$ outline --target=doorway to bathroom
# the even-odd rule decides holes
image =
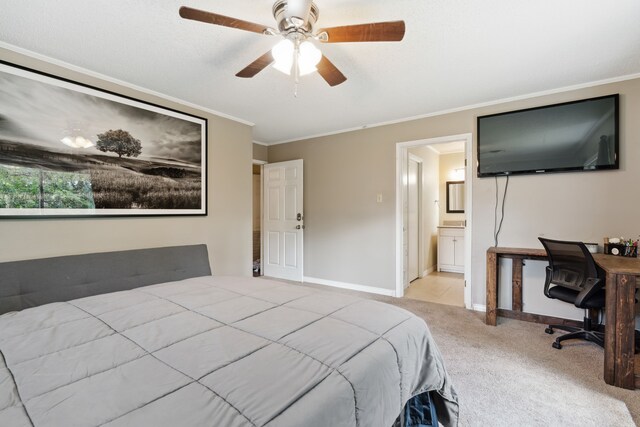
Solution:
[[[471,298],[469,277],[470,269],[465,259],[470,251],[470,184],[466,179],[469,166],[465,164],[465,159],[470,157],[471,134],[465,134],[397,144],[398,175],[397,222],[397,272],[396,295],[430,302],[469,307]]]

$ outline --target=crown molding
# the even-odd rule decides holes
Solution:
[[[249,121],[217,111],[208,108],[140,86],[136,85],[78,66],[41,54],[1,41],[0,42],[0,47],[7,50],[38,60],[95,78],[153,96],[191,108],[253,127],[255,124]]]
[[[378,127],[402,123],[449,114],[480,108],[544,96],[567,92],[598,86],[640,78],[640,73],[633,74],[606,79],[585,83],[521,95],[475,104],[419,115],[388,121],[371,124],[324,133],[311,135],[267,144],[266,145],[271,146],[329,136],[361,130]]]

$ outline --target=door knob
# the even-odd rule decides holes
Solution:
[[[303,229],[306,227],[303,225],[297,225],[296,228],[298,230]]]

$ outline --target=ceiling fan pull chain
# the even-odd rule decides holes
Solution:
[[[297,84],[299,83],[300,71],[299,65],[300,49],[300,41],[296,39],[295,46],[295,48],[293,58],[293,64],[295,83]]]
[[[297,99],[300,71],[299,66],[300,42],[297,38],[295,42],[295,47],[293,57],[293,66],[295,86],[294,91],[294,97],[296,97]]]

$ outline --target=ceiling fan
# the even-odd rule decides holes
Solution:
[[[271,36],[279,35],[284,38],[271,50],[260,57],[236,74],[237,77],[251,78],[273,63],[275,68],[289,75],[294,74],[297,84],[299,76],[317,71],[330,86],[336,86],[347,80],[340,70],[320,52],[310,40],[315,40],[324,43],[401,41],[405,33],[405,21],[379,22],[317,29],[313,28],[319,18],[319,10],[313,0],[277,0],[273,6],[273,15],[277,23],[277,29],[270,27],[218,14],[183,6],[179,10],[181,18],[228,27]]]

